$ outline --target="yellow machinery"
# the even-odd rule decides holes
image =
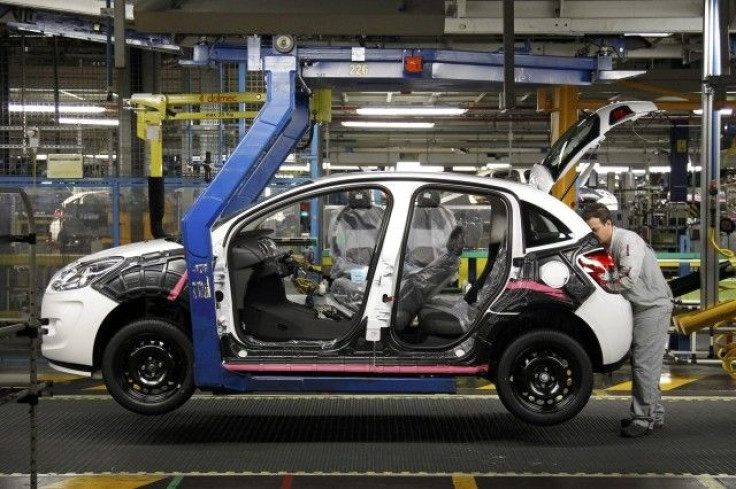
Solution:
[[[189,120],[230,119],[251,119],[257,117],[258,111],[216,111],[207,111],[187,112],[177,111],[183,106],[209,104],[236,104],[244,103],[259,104],[265,102],[265,93],[253,92],[234,92],[228,93],[170,94],[135,94],[127,101],[136,111],[137,118],[136,129],[136,135],[141,139],[148,141],[150,145],[151,177],[161,177],[163,172],[162,137],[161,127],[163,122]]]
[[[189,112],[178,111],[181,106],[212,104],[228,105],[246,103],[265,103],[265,93],[236,92],[232,93],[170,94],[135,94],[126,102],[137,111],[136,135],[150,144],[150,173],[148,183],[148,192],[151,235],[156,239],[166,235],[162,223],[165,214],[164,205],[162,123],[168,121],[218,119],[238,119],[255,118],[259,111],[225,111],[221,110]]]
[[[231,92],[225,93],[175,94],[135,94],[125,102],[136,111],[136,136],[148,142],[150,146],[150,167],[149,190],[150,229],[153,237],[160,237],[165,234],[162,227],[163,211],[163,159],[162,126],[164,122],[176,121],[232,119],[254,119],[258,114],[259,110],[220,110],[187,112],[181,111],[181,107],[208,104],[218,104],[222,106],[238,104],[261,104],[265,102],[266,94],[261,92]],[[331,122],[331,89],[319,89],[312,92],[310,103],[312,116],[317,123]]]
[[[705,309],[688,312],[677,315],[672,318],[673,323],[677,332],[682,335],[689,335],[701,329],[712,326],[715,333],[714,346],[716,356],[721,359],[723,368],[732,378],[736,380],[736,342],[734,342],[733,333],[725,331],[725,327],[731,324],[736,317],[736,300],[728,300]],[[709,232],[709,240],[718,252],[733,263],[736,256],[733,251],[719,247],[715,237],[715,228],[711,228]]]

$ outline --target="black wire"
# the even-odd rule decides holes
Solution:
[[[314,121],[311,121],[309,126],[307,139],[304,143],[303,145],[297,145],[295,149],[300,150],[308,149],[310,146],[312,142],[313,138],[314,130],[313,131],[315,125]]]

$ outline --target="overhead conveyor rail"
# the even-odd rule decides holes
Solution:
[[[307,47],[294,49],[294,54],[300,66],[299,76],[309,81],[310,87],[329,86],[368,86],[378,90],[383,82],[395,88],[404,86],[441,88],[446,87],[469,89],[476,87],[487,89],[489,84],[503,84],[503,53],[492,53],[456,50],[416,48],[392,49],[352,47]],[[642,74],[642,71],[621,71],[612,69],[612,57],[604,55],[589,57],[544,56],[529,54],[514,54],[515,83],[533,85],[588,85],[601,81],[613,81]],[[211,44],[204,43],[194,46],[192,61],[182,62],[188,66],[207,67],[214,63],[253,63],[253,58],[280,55],[275,49],[263,49],[254,54],[254,44],[244,45],[217,43]]]
[[[20,235],[0,235],[0,244],[25,243],[29,245],[28,317],[18,322],[0,327],[0,341],[11,335],[30,338],[30,357],[29,368],[30,380],[28,388],[12,388],[0,387],[0,406],[9,402],[25,403],[29,405],[30,429],[30,477],[31,487],[37,487],[37,466],[36,462],[37,442],[36,407],[38,403],[38,399],[52,387],[52,383],[39,383],[37,373],[37,361],[40,350],[40,336],[43,332],[36,305],[36,242],[34,213],[29,198],[23,190],[11,188],[0,188],[0,194],[19,194],[29,223],[28,233]]]

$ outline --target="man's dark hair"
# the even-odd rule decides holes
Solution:
[[[586,207],[583,212],[582,216],[585,221],[587,221],[592,218],[598,218],[600,222],[604,224],[609,221],[612,221],[612,216],[609,210],[605,205],[599,203],[595,203]]]

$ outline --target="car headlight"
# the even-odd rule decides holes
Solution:
[[[49,286],[53,290],[57,291],[66,290],[70,290],[84,287],[113,269],[123,261],[123,257],[112,257],[99,260],[74,264],[59,271],[52,279]]]

